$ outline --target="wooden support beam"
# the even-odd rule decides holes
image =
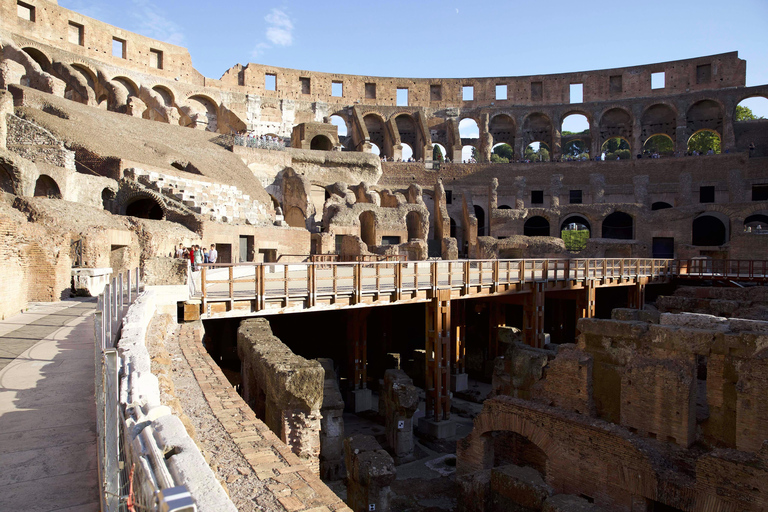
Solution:
[[[527,294],[524,309],[524,322],[523,331],[525,343],[533,347],[543,348],[544,317],[545,283],[541,281],[533,283],[530,294]]]
[[[436,421],[450,418],[450,403],[449,376],[451,357],[451,322],[450,289],[438,289],[434,297],[427,303],[426,326],[426,412]]]

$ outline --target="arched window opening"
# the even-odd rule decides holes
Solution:
[[[463,118],[459,123],[459,134],[462,139],[475,139],[479,138],[479,128],[477,123],[474,119],[468,118]]]
[[[671,139],[674,152],[674,140],[676,136],[677,122],[677,115],[673,109],[669,106],[664,104],[656,104],[646,109],[641,118],[641,136],[643,140],[647,140],[656,135],[665,135]]]
[[[723,246],[727,241],[727,230],[725,225],[722,220],[712,215],[704,214],[693,220],[692,229],[692,245],[697,246]]]
[[[497,208],[501,210],[512,209],[509,205],[502,204]]]
[[[768,115],[768,98],[760,96],[743,99],[736,107],[734,115],[734,121],[736,122],[760,120],[766,119]]]
[[[550,236],[550,226],[549,222],[546,218],[539,216],[534,216],[525,221],[524,228],[524,236]]]
[[[687,133],[694,134],[702,130],[711,130],[721,134],[723,127],[723,109],[719,103],[713,100],[705,99],[695,103],[687,110],[686,117]]]
[[[602,238],[617,239],[624,239],[628,240],[633,238],[633,217],[626,213],[617,211],[609,215],[603,220],[602,229]]]
[[[285,215],[285,220],[288,225],[295,228],[306,228],[306,221],[304,213],[301,209],[295,206],[291,206],[288,210]]]
[[[674,207],[670,204],[665,202],[654,202],[651,207],[652,211],[665,209],[672,208]]]
[[[571,136],[577,135],[581,136],[585,135],[589,135],[590,131],[589,121],[585,115],[581,114],[571,114],[564,118],[561,127],[561,136],[564,138]]]
[[[125,215],[130,216],[147,219],[158,220],[162,220],[164,217],[164,212],[162,208],[154,199],[148,198],[139,198],[127,205]]]
[[[360,214],[359,218],[361,229],[360,235],[362,242],[371,247],[376,245],[375,220],[375,216],[373,212],[369,211],[365,211]]]
[[[615,160],[626,160],[631,158],[631,153],[629,144],[625,139],[618,137],[613,137],[604,142],[601,147],[601,159],[606,161]]]
[[[331,151],[333,147],[331,140],[327,136],[323,135],[317,135],[310,141],[310,149],[315,150],[327,151]]]
[[[590,156],[589,153],[589,149],[585,141],[580,139],[574,139],[563,143],[563,158],[568,161],[574,161],[589,160]]]
[[[348,130],[346,122],[341,116],[335,115],[330,116],[330,123],[338,127],[338,137],[346,137],[348,134]]]
[[[51,60],[43,53],[39,50],[35,48],[31,47],[26,47],[21,49],[30,56],[40,67],[44,72],[51,73],[52,69],[51,64]]]
[[[694,155],[706,155],[721,154],[721,141],[718,132],[708,129],[702,129],[691,136],[688,142],[688,153]]]
[[[438,143],[433,143],[433,148],[432,157],[433,161],[437,161],[441,162],[445,161],[445,158],[447,154],[447,151],[443,145]]]
[[[479,158],[479,154],[477,148],[472,145],[464,145],[462,148],[462,163],[477,163]]]
[[[515,122],[511,116],[504,114],[493,116],[489,123],[489,132],[495,145],[502,143],[512,146],[514,146],[516,127]]]
[[[402,143],[402,160],[405,161],[409,161],[413,156],[414,152],[412,148],[409,144],[405,143]]]
[[[768,215],[762,214],[755,214],[746,218],[744,222],[744,227],[745,231],[752,232],[765,232],[768,228]]]
[[[480,236],[485,236],[485,214],[484,210],[481,206],[477,205],[473,205],[475,217],[476,217],[478,222],[478,226],[477,235]]]
[[[505,143],[498,143],[492,147],[491,162],[494,163],[508,163],[514,161],[514,151],[513,147],[509,144]]]
[[[0,165],[0,190],[7,193],[11,194],[15,194],[15,190],[13,180],[10,173],[6,169],[3,165]]]
[[[675,151],[674,142],[670,136],[663,134],[658,134],[650,137],[646,140],[643,146],[643,156],[646,157],[656,158],[664,156],[673,156]]]
[[[152,90],[159,94],[162,99],[165,106],[173,106],[174,102],[173,95],[170,90],[164,87],[160,86],[155,86]]]
[[[104,188],[101,194],[103,207],[105,210],[112,211],[113,204],[116,195],[114,190],[108,188]]]
[[[402,114],[395,117],[395,122],[400,137],[400,141],[403,146],[403,154],[402,158],[405,162],[409,158],[419,159],[423,157],[419,148],[419,139],[417,126],[412,116],[407,114]],[[406,152],[405,148],[406,144],[408,148],[409,153],[406,157]]]
[[[612,108],[605,112],[601,118],[599,128],[601,140],[605,140],[616,137],[622,138],[628,140],[632,137],[632,131],[633,123],[631,115],[626,110],[619,108]]]
[[[385,129],[383,120],[378,116],[374,114],[369,114],[363,117],[364,122],[369,135],[369,142],[376,147],[376,151],[373,153],[382,156],[392,157],[386,152],[385,141]]]
[[[549,150],[552,140],[553,125],[548,116],[542,113],[532,113],[524,120],[522,130],[525,142],[528,144],[535,142],[541,142],[546,144]]]
[[[378,145],[371,143],[371,153],[376,155],[378,156],[382,156],[381,153],[381,151]]]
[[[584,249],[591,234],[591,228],[589,223],[583,216],[577,215],[571,215],[562,222],[560,229],[560,233],[567,250],[573,252],[577,252]]]
[[[550,161],[551,152],[549,147],[546,143],[539,141],[535,141],[527,146],[524,152],[524,159],[528,162],[546,162]]]
[[[44,175],[40,175],[36,182],[34,193],[34,197],[43,197],[56,198],[60,199],[62,196],[59,188],[57,184],[50,176]]]
[[[408,236],[409,241],[423,239],[424,235],[422,231],[422,221],[421,216],[418,212],[412,211],[406,215],[406,221]]]
[[[449,218],[450,220],[450,237],[455,238],[457,229],[455,220],[453,218]]]

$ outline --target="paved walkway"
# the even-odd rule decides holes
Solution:
[[[99,511],[96,445],[96,418],[94,398],[94,335],[92,314],[96,306],[95,298],[32,306],[24,313],[0,322],[0,511]]]

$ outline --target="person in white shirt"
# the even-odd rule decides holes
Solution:
[[[212,263],[210,264],[216,263],[218,255],[218,253],[215,247],[215,244],[211,244],[209,253],[208,254],[209,263]]]

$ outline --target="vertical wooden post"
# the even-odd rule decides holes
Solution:
[[[452,323],[452,336],[453,358],[453,371],[456,373],[465,373],[466,339],[466,320],[465,316],[466,306],[466,301],[459,301],[453,303],[452,312],[453,316]]]
[[[434,421],[449,419],[450,415],[450,388],[449,376],[451,356],[451,324],[450,289],[440,289],[435,297],[427,303],[426,348],[426,405],[427,415],[431,414]]]
[[[316,267],[314,263],[309,263],[308,266],[308,307],[314,307],[316,304],[317,284],[316,277]]]
[[[399,261],[395,263],[395,300],[399,302],[402,298],[402,272],[403,266],[402,262]]]
[[[525,297],[524,312],[524,339],[525,343],[533,347],[541,348],[543,345],[544,323],[544,305],[545,294],[544,292],[545,282],[541,281],[537,281],[532,284],[530,293]]]

